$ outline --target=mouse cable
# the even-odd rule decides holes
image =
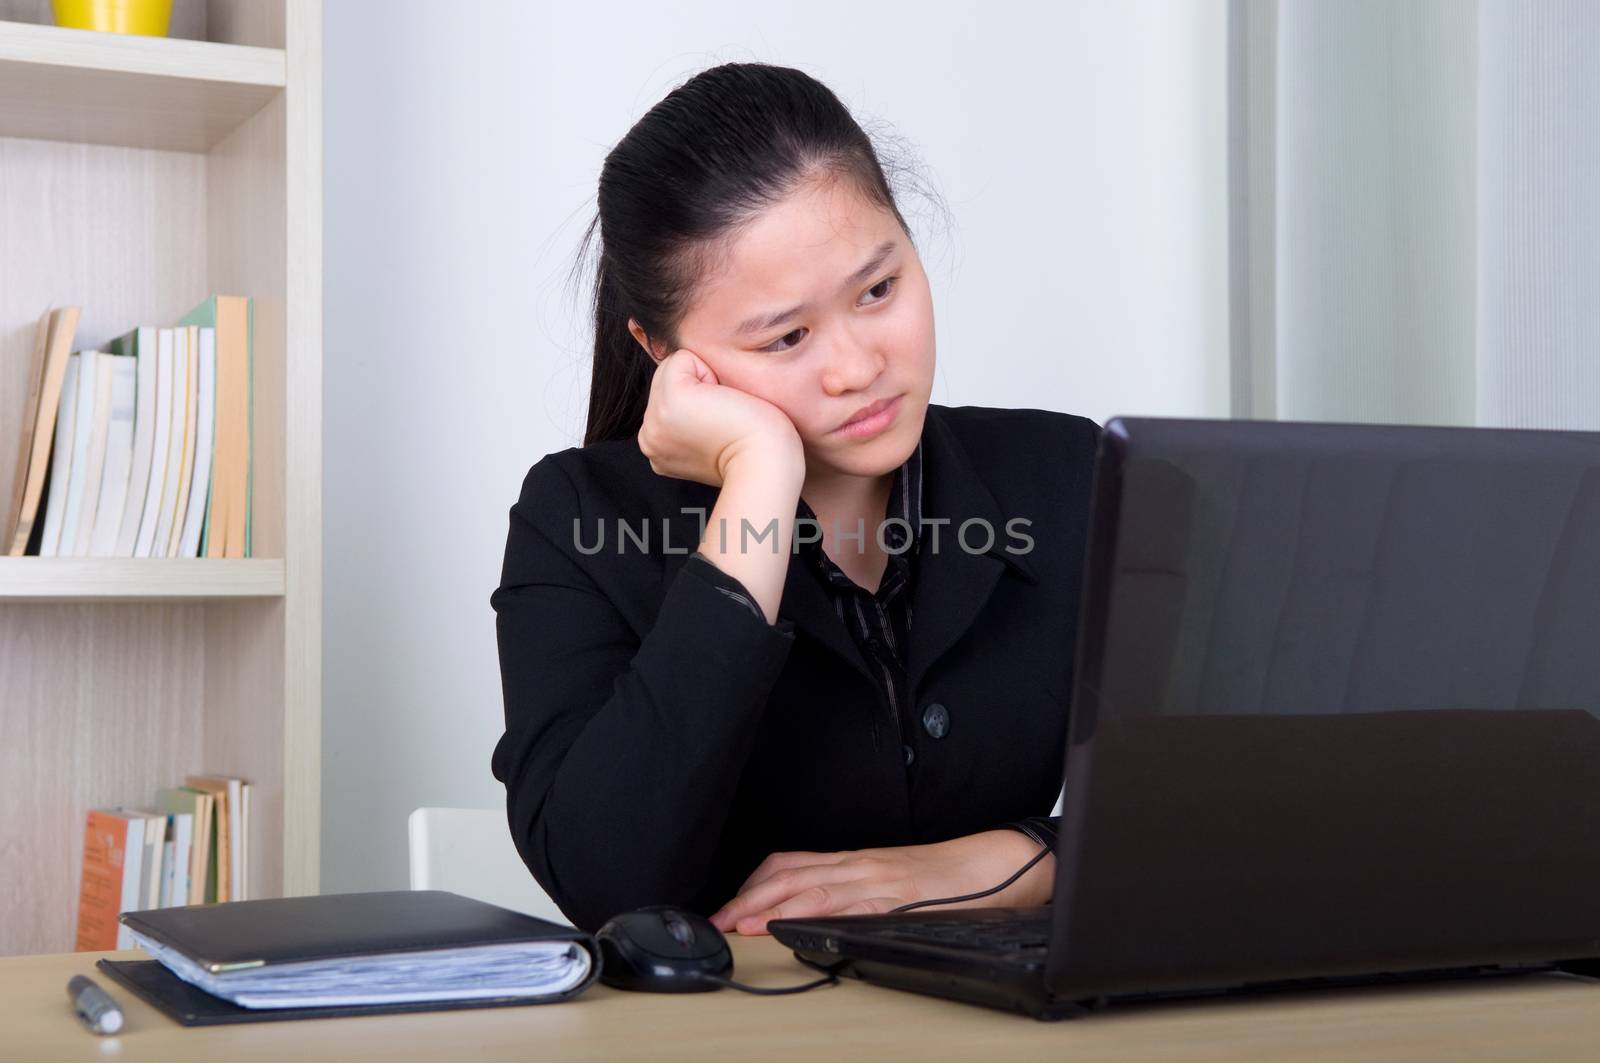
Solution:
[[[954,897],[938,898],[909,903],[889,910],[889,914],[900,913],[928,906],[961,902],[978,899],[999,892],[1012,884],[1050,853],[1052,847],[1046,843],[1037,854],[1004,881],[993,887],[979,892]]]
[[[789,987],[758,987],[746,985],[720,976],[703,973],[699,975],[699,980],[757,995],[782,995],[802,992],[821,987],[838,983],[837,969],[843,965],[843,961],[830,969],[803,959],[801,961],[807,965],[826,972],[826,977],[811,982]]]

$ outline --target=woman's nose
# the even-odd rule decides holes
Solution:
[[[871,384],[882,371],[886,361],[871,345],[859,342],[857,338],[846,333],[841,333],[833,349],[827,366],[824,372],[824,388],[831,394],[840,394],[864,389]]]

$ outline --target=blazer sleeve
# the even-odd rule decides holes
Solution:
[[[695,568],[698,575],[712,584],[719,593],[732,600],[740,603],[742,607],[764,622],[765,616],[760,607],[749,594],[748,589],[735,577],[725,572],[703,554],[697,551],[691,555],[686,565]],[[792,622],[783,621],[788,627],[792,631]]]
[[[1047,845],[1053,849],[1057,840],[1059,817],[1037,816],[1002,824],[1001,827],[1016,830],[1026,834],[1042,845]]]
[[[565,471],[547,458],[532,469],[512,510],[501,583],[493,595],[506,722],[492,759],[492,773],[506,786],[508,819],[516,847],[535,877],[577,927],[592,930],[619,912],[657,903],[684,904],[702,887],[767,700],[795,639],[791,620],[769,625],[761,611],[737,601],[744,587],[705,558],[681,566],[666,591],[652,628],[641,638],[590,575],[606,557],[582,555],[572,544],[572,519],[581,515],[577,492]]]

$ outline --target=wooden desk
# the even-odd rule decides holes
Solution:
[[[804,1061],[858,1059],[910,1060],[947,1059],[1177,1060],[1570,1059],[1593,1058],[1600,1045],[1600,984],[1562,975],[1534,975],[1480,982],[1310,992],[1131,1006],[1057,1024],[849,981],[796,996],[760,997],[727,990],[681,996],[625,993],[596,984],[575,1001],[554,1005],[189,1028],[174,1023],[93,968],[99,953],[0,958],[0,1059],[23,1061],[184,1061],[457,1060],[767,1059]],[[815,977],[770,937],[733,938],[736,977],[757,985],[791,984]],[[99,1038],[82,1027],[71,1012],[64,986],[72,973],[89,973],[123,1005],[127,1025],[117,1037]],[[137,959],[139,952],[108,954]]]

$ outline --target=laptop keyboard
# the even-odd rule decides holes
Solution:
[[[869,931],[872,937],[976,952],[1044,955],[1050,941],[1048,915],[1035,918],[957,922],[943,921],[924,924],[897,922]],[[855,934],[867,932],[863,927],[852,927]]]

